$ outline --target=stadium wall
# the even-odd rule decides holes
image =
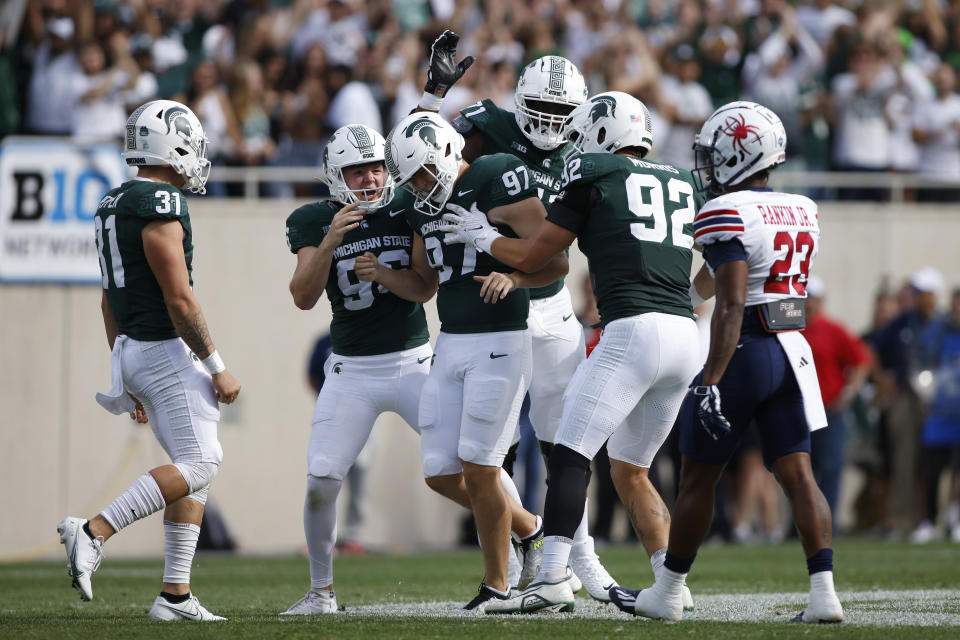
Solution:
[[[245,387],[237,404],[225,409],[220,434],[226,458],[210,492],[243,552],[270,553],[296,550],[304,545],[301,518],[306,468],[305,458],[314,399],[306,382],[306,361],[314,340],[330,323],[330,311],[325,298],[309,313],[294,308],[287,287],[296,259],[285,249],[283,219],[298,203],[271,200],[249,201],[190,200],[195,237],[195,287],[220,353]],[[100,290],[97,286],[0,284],[0,469],[4,469],[0,497],[4,515],[0,529],[0,561],[60,556],[55,527],[64,515],[92,516],[145,470],[168,461],[147,427],[105,413],[94,401],[94,394],[110,387],[109,357],[99,311]],[[824,240],[814,270],[827,282],[827,310],[859,331],[869,324],[874,290],[885,273],[896,283],[920,266],[931,265],[943,271],[948,287],[959,283],[960,253],[949,247],[960,234],[960,216],[954,206],[895,206],[872,204],[824,204],[820,214]],[[375,431],[378,441],[371,470],[369,511],[363,538],[369,544],[391,549],[449,546],[456,541],[461,510],[430,492],[421,480],[417,436],[392,414],[382,418]],[[157,555],[162,549],[161,529],[156,517],[135,525],[108,544],[109,555]],[[574,249],[568,281],[578,309],[586,262]],[[439,328],[433,302],[427,305],[433,336]]]

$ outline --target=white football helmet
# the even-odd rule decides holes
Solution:
[[[644,155],[652,148],[653,141],[652,120],[648,110],[641,101],[628,94],[621,92],[613,91],[596,95],[574,109],[568,117],[564,130],[564,136],[571,143],[572,147],[568,156],[578,155],[582,153],[613,153],[621,149],[631,147],[643,149]]]
[[[343,204],[360,203],[359,210],[371,210],[388,204],[393,197],[394,183],[392,176],[385,170],[385,181],[382,188],[370,189],[350,189],[342,173],[345,168],[356,165],[380,162],[385,164],[385,142],[382,135],[369,127],[359,124],[348,124],[336,130],[327,143],[323,155],[323,170],[321,178],[329,187],[332,197]],[[378,193],[377,197],[369,198]]]
[[[696,161],[695,174],[703,187],[714,193],[720,193],[726,188],[737,184],[757,172],[777,166],[785,161],[786,132],[779,117],[771,110],[757,103],[746,101],[736,101],[720,107],[708,118],[694,142]]]
[[[184,187],[192,192],[203,194],[210,169],[210,162],[206,157],[207,139],[204,134],[202,126],[195,114],[186,105],[170,100],[156,100],[141,105],[131,114],[126,123],[123,156],[129,166],[150,166],[167,165],[185,179]]]
[[[403,118],[389,134],[386,141],[385,154],[386,165],[396,185],[409,191],[415,196],[414,209],[428,215],[439,215],[452,193],[453,185],[458,176],[462,160],[463,138],[449,123],[434,112],[415,112]],[[419,190],[410,181],[420,169],[425,169],[435,180],[434,186],[428,191]]]
[[[544,56],[528,64],[521,72],[515,93],[516,121],[526,137],[540,150],[552,150],[564,143],[563,128],[567,115],[587,99],[587,88],[583,76],[573,63],[561,56]]]

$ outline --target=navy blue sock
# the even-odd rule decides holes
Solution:
[[[682,558],[671,554],[667,551],[665,558],[664,566],[674,572],[684,574],[689,573],[696,556],[696,553],[692,556],[688,558]]]
[[[189,599],[190,593],[180,595],[176,595],[166,592],[162,591],[159,595],[172,604],[176,604],[184,602]]]
[[[819,573],[825,571],[833,571],[833,552],[832,548],[822,548],[806,560],[809,574]]]

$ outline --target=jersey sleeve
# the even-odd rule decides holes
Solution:
[[[597,195],[593,186],[579,180],[560,193],[548,212],[547,220],[567,230],[579,235],[586,223],[592,203]]]
[[[694,219],[694,236],[695,242],[701,245],[706,245],[738,239],[744,234],[745,228],[742,215],[730,201],[722,198],[717,198],[704,205]]]
[[[507,154],[499,154],[495,156],[486,156],[492,159],[489,169],[492,174],[490,191],[488,195],[488,210],[530,198],[539,198],[534,177],[531,172],[523,162],[514,156]]]
[[[456,122],[462,120],[461,127],[465,123],[469,123],[471,131],[474,127],[482,131],[488,127],[491,123],[491,117],[496,115],[499,109],[490,99],[484,99],[461,110],[461,115],[453,121],[456,128]],[[457,130],[464,134],[458,127]]]
[[[176,220],[187,216],[188,210],[186,199],[178,188],[167,183],[152,183],[149,189],[141,194],[133,210],[136,217],[147,220]]]
[[[295,254],[302,248],[308,246],[318,246],[322,241],[328,227],[323,225],[320,220],[314,205],[306,205],[295,210],[286,220],[286,240],[289,250]]]

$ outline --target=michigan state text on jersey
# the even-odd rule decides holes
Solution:
[[[370,251],[383,263],[397,269],[409,268],[413,241],[413,234],[405,218],[407,209],[402,201],[411,202],[409,197],[397,195],[393,203],[368,213],[357,228],[347,232],[341,244],[334,251],[330,271],[325,288],[333,309],[333,319],[330,326],[334,353],[351,356],[372,355],[404,350],[425,344],[429,337],[422,304],[401,299],[378,283],[360,281],[353,270],[356,257]],[[287,218],[286,231],[288,246],[293,254],[306,246],[318,246],[327,232],[332,218],[343,205],[337,202],[328,201],[303,205]]]

